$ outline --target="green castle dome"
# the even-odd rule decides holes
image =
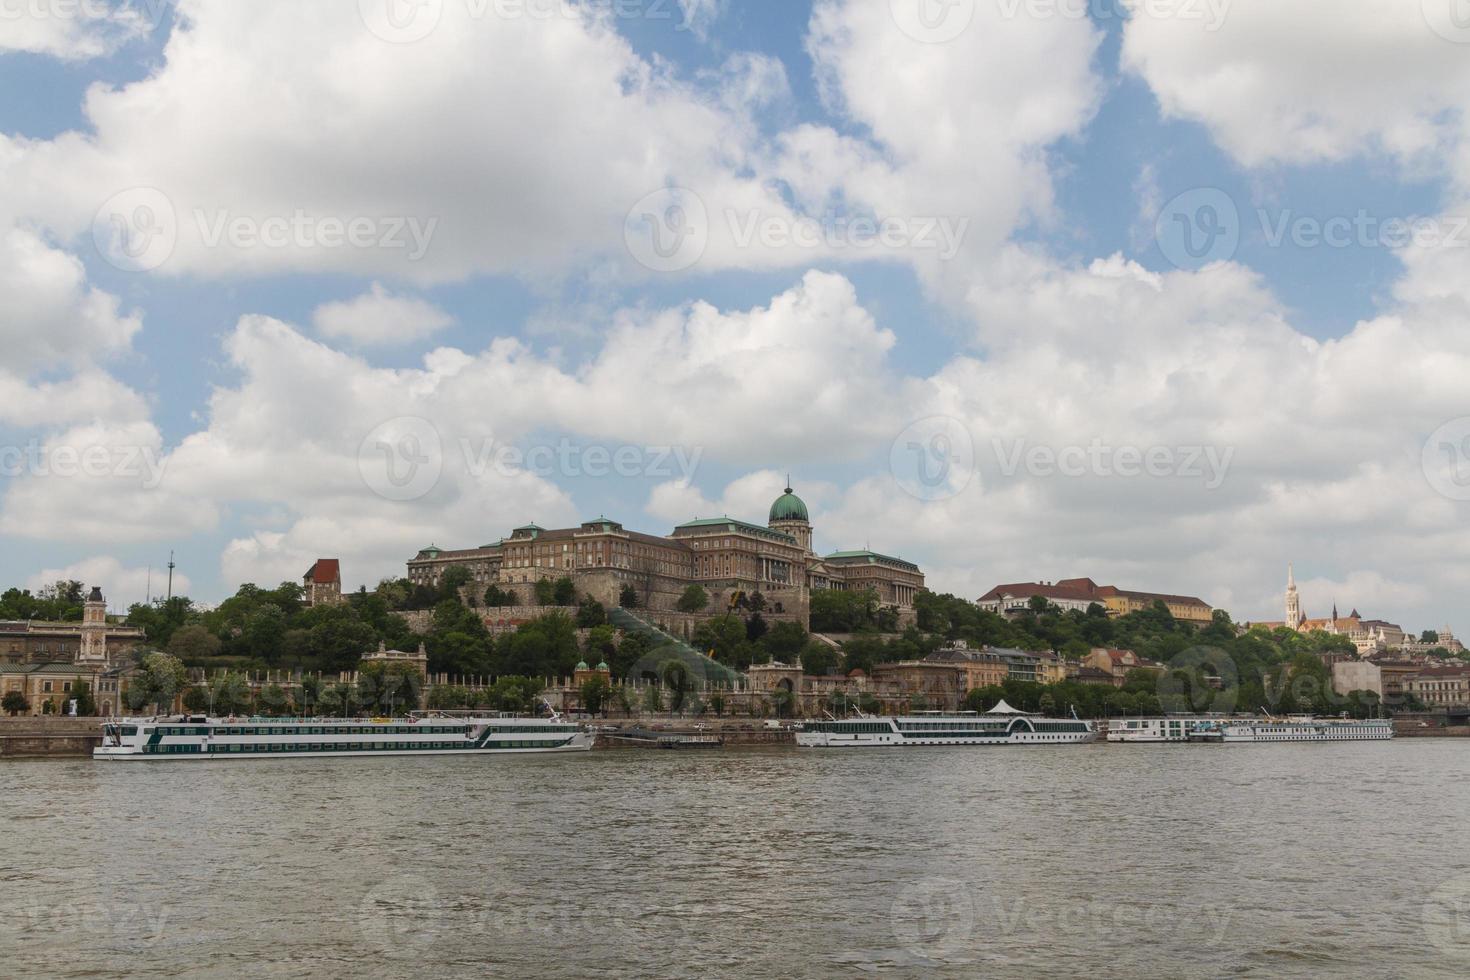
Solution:
[[[788,486],[782,496],[778,497],[770,508],[768,524],[780,521],[796,521],[809,522],[807,507],[801,499],[793,493],[792,488]]]

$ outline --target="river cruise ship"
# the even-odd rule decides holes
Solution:
[[[104,724],[102,744],[93,751],[94,760],[190,760],[529,753],[591,750],[595,736],[560,718],[460,717],[424,715],[404,718],[334,719],[215,718],[196,716],[114,719]]]
[[[985,746],[1084,743],[1096,741],[1096,732],[1090,722],[1075,719],[1053,719],[1012,711],[1003,702],[997,707],[1005,710],[980,714],[973,712],[945,713],[917,713],[909,716],[865,717],[806,722],[797,729],[795,738],[798,745],[807,747],[838,748],[917,746]]]
[[[1308,742],[1382,740],[1392,739],[1394,735],[1391,721],[1384,719],[1357,720],[1321,719],[1306,717],[1293,717],[1285,719],[1268,718],[1225,722],[1219,726],[1219,741],[1226,743],[1257,742]]]
[[[1188,718],[1167,718],[1121,718],[1110,721],[1108,726],[1107,741],[1115,743],[1182,743],[1190,741],[1190,735],[1200,719]]]

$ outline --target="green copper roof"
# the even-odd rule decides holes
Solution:
[[[785,532],[753,524],[733,518],[732,517],[698,519],[681,524],[674,528],[676,532],[688,529],[698,529],[724,527],[733,532],[741,532],[778,540],[789,543],[796,543],[795,537]]]
[[[788,486],[782,496],[778,497],[771,507],[769,514],[769,522],[784,521],[798,521],[809,522],[808,510],[803,500],[794,494],[792,488]]]
[[[834,552],[824,557],[828,560],[833,560],[840,564],[853,561],[870,563],[885,562],[895,563],[918,572],[918,566],[904,559],[878,553],[868,550],[859,550],[857,551],[844,551]]]

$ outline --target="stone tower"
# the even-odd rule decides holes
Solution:
[[[806,505],[793,491],[789,484],[783,493],[772,505],[769,512],[768,525],[771,529],[790,534],[795,538],[807,554],[812,554],[812,530]]]
[[[83,605],[83,618],[81,626],[81,638],[76,658],[77,664],[105,665],[107,661],[106,636],[106,603],[99,587],[94,586]]]
[[[1300,597],[1294,579],[1294,567],[1289,563],[1288,572],[1288,580],[1285,598],[1285,625],[1292,629],[1298,629],[1305,618],[1301,608]]]

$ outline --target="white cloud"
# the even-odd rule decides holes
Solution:
[[[454,322],[452,317],[430,302],[418,297],[391,294],[375,281],[367,292],[350,300],[327,303],[317,307],[313,314],[313,323],[318,333],[329,338],[346,340],[358,346],[382,346],[413,343],[449,326]]]
[[[37,0],[7,4],[0,14],[0,53],[8,51],[47,55],[66,60],[80,60],[98,57],[111,53],[127,42],[143,36],[156,25],[156,18],[166,11],[167,5],[161,0],[147,0],[140,5],[131,2],[115,3],[110,0],[78,0],[74,2]]]
[[[1464,112],[1470,87],[1470,62],[1464,45],[1454,43],[1432,30],[1420,0],[1357,0],[1349,5],[1331,0],[1233,0],[1221,29],[1208,32],[1199,21],[1175,17],[1133,16],[1127,22],[1122,58],[1124,67],[1142,76],[1154,91],[1165,114],[1203,122],[1220,145],[1246,165],[1331,161],[1382,151],[1416,168],[1441,169],[1444,149],[1464,137]]]
[[[0,316],[0,343],[6,351],[6,368],[23,372],[39,368],[88,364],[127,349],[143,322],[137,313],[121,314],[117,298],[87,284],[85,268],[76,257],[49,246],[35,233],[18,227],[0,228],[0,294],[6,297]]]
[[[103,200],[133,187],[155,188],[164,195],[162,230],[178,238],[155,275],[252,276],[328,270],[434,283],[488,272],[540,278],[593,267],[646,275],[627,253],[624,222],[636,201],[673,183],[696,188],[712,212],[787,214],[778,193],[753,175],[755,130],[744,111],[670,75],[667,65],[641,60],[608,19],[573,5],[560,17],[504,17],[470,4],[444,3],[436,28],[413,44],[393,44],[367,29],[356,4],[224,3],[184,0],[161,62],[146,78],[114,88],[94,86],[85,105],[89,130],[8,147],[10,180],[30,215],[67,237],[87,232]],[[723,220],[713,230],[704,269],[772,260],[740,247]],[[767,96],[780,81],[770,61],[746,58],[733,76]],[[555,127],[555,153],[537,137]]]
[[[162,568],[126,566],[113,556],[97,555],[80,560],[61,568],[47,568],[33,575],[26,581],[25,587],[34,591],[51,585],[58,581],[80,581],[88,589],[94,586],[101,588],[111,611],[120,612],[132,603],[145,601],[151,588],[154,595],[162,597],[165,590],[166,574]],[[188,576],[176,570],[173,575],[173,588],[176,595],[187,595],[192,584]]]

